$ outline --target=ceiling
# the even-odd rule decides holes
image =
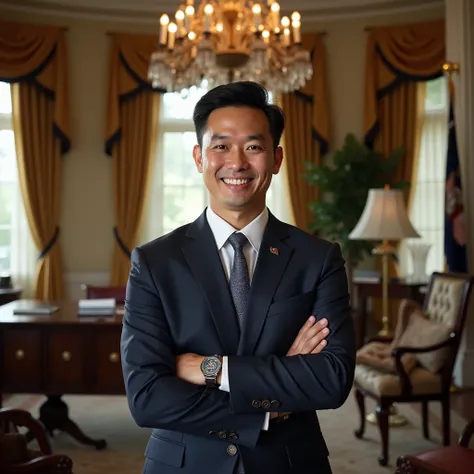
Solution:
[[[118,20],[144,22],[155,22],[157,17],[150,18],[149,13],[173,12],[181,2],[180,0],[0,0],[0,8],[12,10],[65,15],[84,18]],[[298,10],[304,14],[303,21],[327,21],[396,13],[407,13],[444,5],[444,0],[279,0],[283,12]]]

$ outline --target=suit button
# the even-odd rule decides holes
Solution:
[[[261,408],[261,406],[262,406],[260,401],[258,400],[253,400],[252,403],[252,407],[255,408]]]
[[[233,444],[229,444],[227,448],[227,454],[230,456],[235,456],[237,453],[237,447]]]
[[[271,406],[271,404],[269,400],[263,400],[261,404],[262,408],[267,409],[269,409]]]
[[[233,441],[235,441],[239,439],[239,437],[237,433],[233,432],[231,432],[230,434],[229,432],[228,439],[229,439]]]
[[[280,407],[281,403],[279,401],[275,400],[274,400],[272,401],[271,402],[270,406],[272,409],[276,409]]]
[[[221,439],[225,439],[227,438],[227,434],[223,431],[219,431],[217,434],[217,436]]]

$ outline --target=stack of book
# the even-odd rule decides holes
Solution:
[[[116,300],[113,298],[105,298],[103,299],[83,299],[79,300],[78,305],[78,316],[111,316],[115,315],[116,311]]]
[[[21,300],[16,302],[13,311],[13,315],[49,315],[54,313],[58,311],[59,307],[55,305],[46,303],[42,301],[38,300]]]

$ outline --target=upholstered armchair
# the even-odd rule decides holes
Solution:
[[[354,385],[355,396],[360,413],[360,428],[354,432],[357,438],[362,438],[365,430],[365,396],[370,397],[377,402],[376,415],[382,443],[382,452],[378,462],[384,466],[388,464],[388,438],[390,409],[394,403],[409,403],[420,402],[422,406],[422,425],[424,438],[429,438],[428,402],[437,400],[442,406],[442,417],[443,445],[450,445],[450,390],[454,365],[465,323],[474,278],[467,275],[443,273],[436,272],[431,276],[423,307],[414,301],[404,299],[401,303],[393,339],[372,339],[358,351]]]
[[[67,456],[53,453],[44,429],[43,425],[32,416],[29,412],[20,409],[4,408],[0,410],[0,473],[5,474],[72,474],[72,460]],[[18,431],[18,427],[26,427],[33,438],[37,440],[39,450],[31,449],[28,446],[27,436]]]
[[[465,426],[465,427],[458,441],[457,445],[434,449],[411,455],[401,456],[397,459],[397,465],[396,474],[471,474],[474,470],[474,449],[469,448],[470,439],[474,434],[474,419]]]
[[[85,298],[88,299],[114,298],[119,305],[123,305],[125,300],[126,286],[95,286],[86,284],[82,284],[81,288],[85,293]]]

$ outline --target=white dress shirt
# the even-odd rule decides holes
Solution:
[[[229,281],[234,258],[234,251],[227,239],[237,230],[224,220],[208,207],[206,213],[207,220],[214,236],[220,258],[228,281]],[[243,250],[245,255],[249,272],[250,283],[251,282],[255,268],[259,251],[269,216],[267,207],[264,211],[240,231],[247,237],[250,245],[246,245]],[[228,360],[226,356],[223,356],[222,373],[220,390],[230,392],[230,383],[228,373]],[[270,414],[267,411],[262,429],[268,430]]]

